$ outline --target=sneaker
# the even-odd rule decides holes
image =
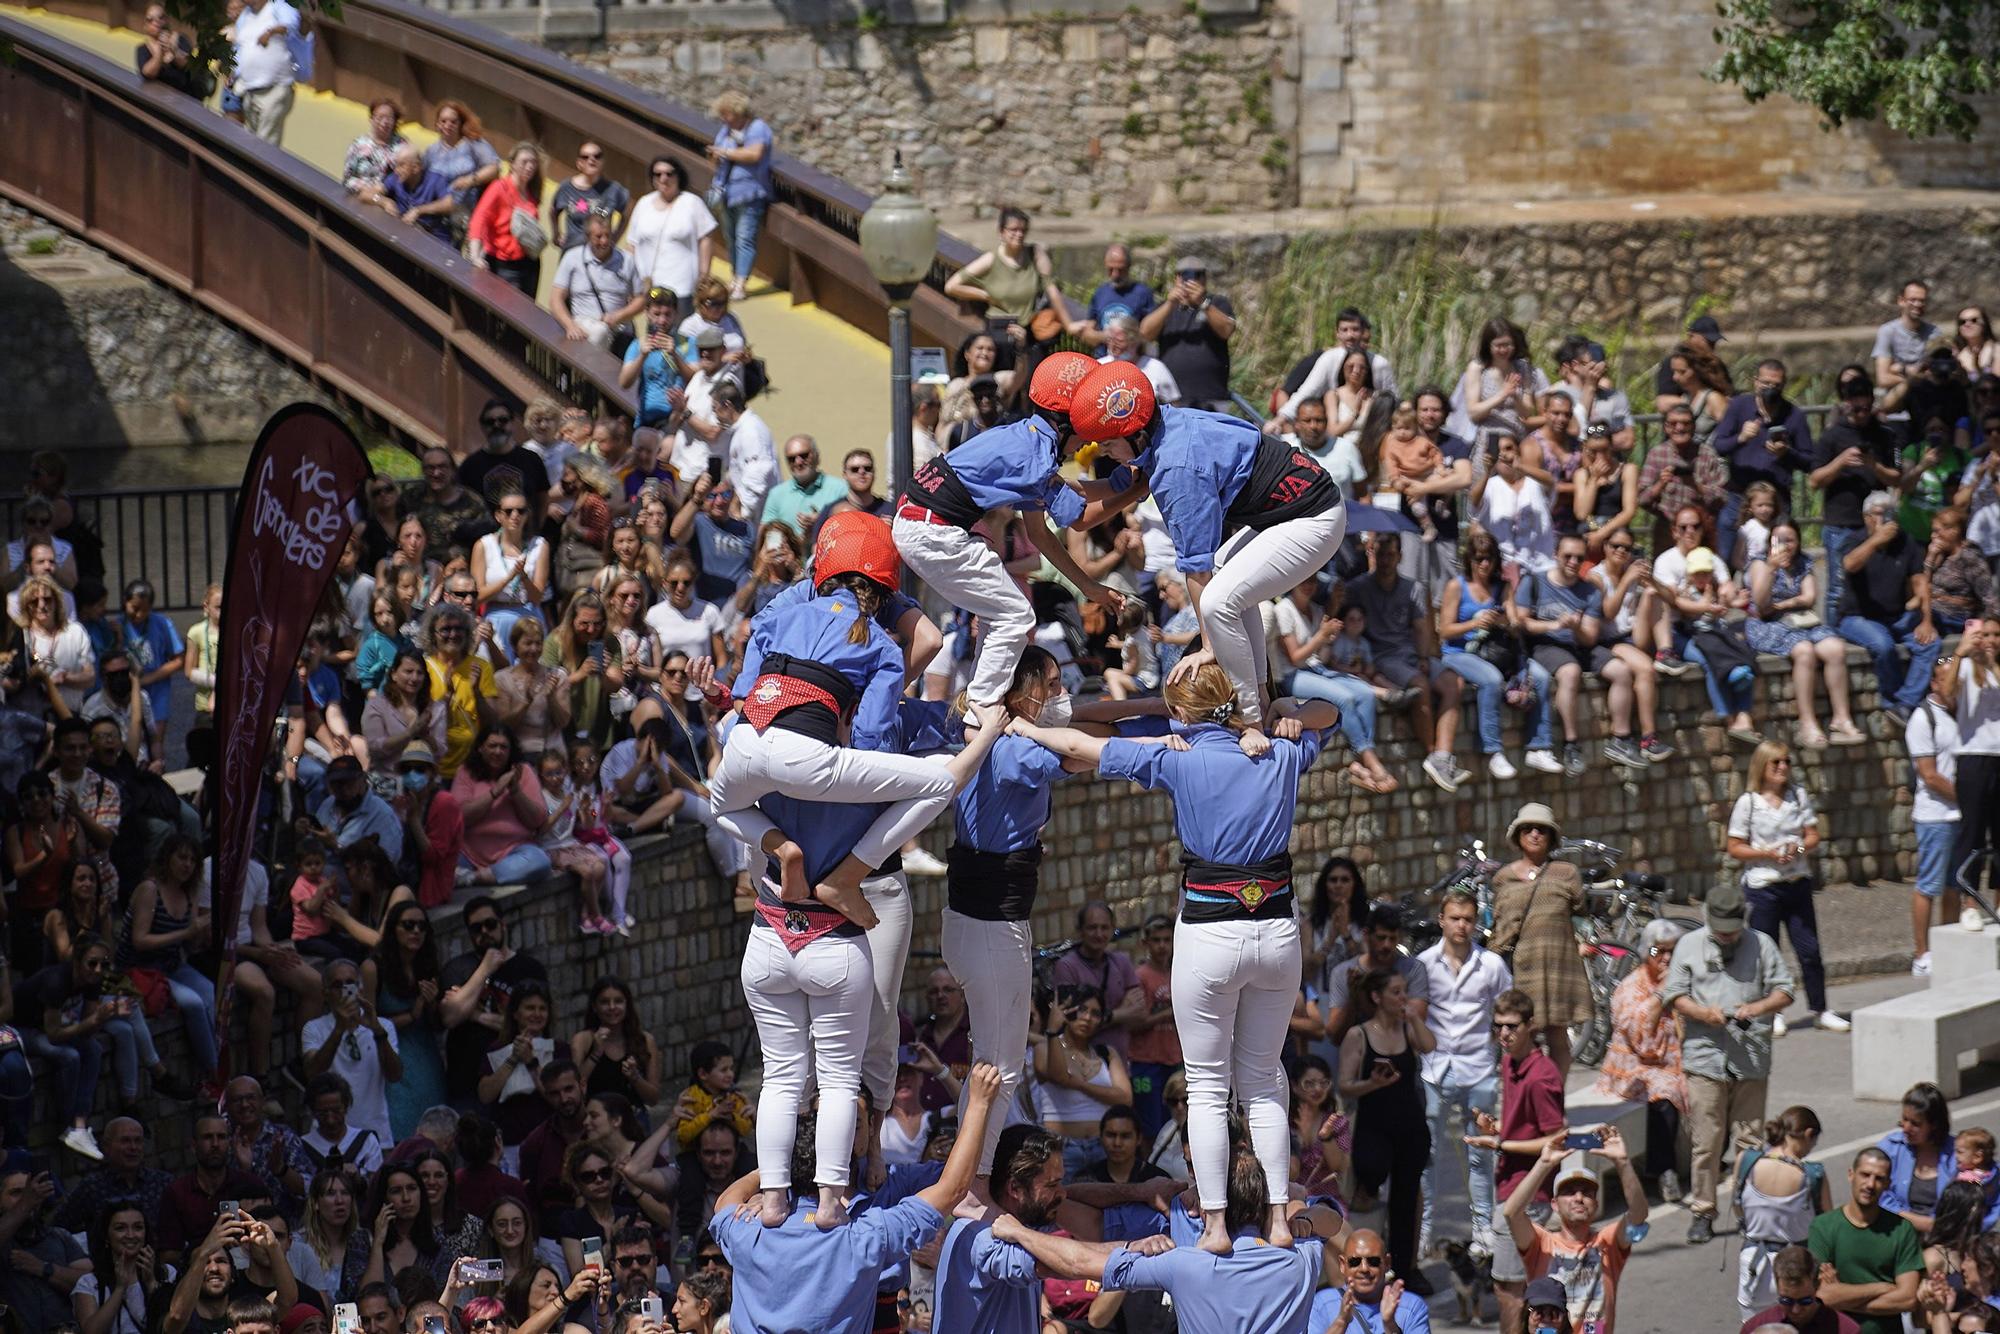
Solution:
[[[1694,1245],[1706,1244],[1715,1237],[1712,1217],[1699,1214],[1693,1216],[1686,1239],[1687,1244]]]
[[[1394,690],[1383,703],[1383,708],[1389,711],[1400,711],[1412,704],[1422,693],[1421,687],[1407,686]]]
[[[1604,743],[1603,752],[1605,758],[1616,764],[1629,768],[1642,770],[1648,767],[1648,761],[1638,746],[1628,737],[1615,737]]]
[[[1518,771],[1502,752],[1496,752],[1488,758],[1489,775],[1496,781],[1510,781],[1517,777]]]
[[[1563,761],[1563,772],[1570,778],[1579,777],[1585,773],[1587,764],[1582,743],[1575,741],[1569,741],[1564,744]]]
[[[608,937],[617,933],[619,925],[600,915],[592,919],[599,935]]]
[[[633,933],[634,924],[629,918],[616,925],[613,929],[617,935],[629,939]]]
[[[594,936],[601,934],[599,923],[601,919],[586,915],[580,915],[578,922],[578,930],[581,935]]]
[[[1931,973],[1931,954],[1927,951],[1914,957],[1911,967],[1911,975],[1915,977],[1929,977]]]
[[[1523,758],[1527,767],[1544,773],[1559,774],[1564,773],[1564,767],[1549,749],[1528,750]]]
[[[1456,791],[1460,781],[1460,775],[1450,754],[1434,754],[1426,757],[1422,764],[1423,771],[1439,788],[1449,793]]]
[[[1727,680],[1730,685],[1740,688],[1749,687],[1755,680],[1755,670],[1751,665],[1739,664],[1728,673]]]
[[[1656,655],[1654,666],[1656,673],[1678,678],[1683,677],[1697,670],[1693,664],[1670,652],[1663,652]]]
[[[1911,710],[1901,706],[1892,704],[1884,707],[1882,711],[1893,720],[1894,724],[1899,730],[1907,728],[1912,716]]]
[[[1773,1037],[1780,1038],[1786,1036],[1788,1029],[1787,1021],[1781,1013],[1774,1017],[1773,1030]]]
[[[1473,1238],[1468,1247],[1469,1254],[1476,1263],[1490,1263],[1493,1257],[1492,1232],[1488,1229],[1475,1227]]]
[[[90,1129],[86,1126],[73,1126],[61,1137],[61,1142],[64,1146],[80,1156],[95,1161],[103,1161],[103,1155]]]
[[[1672,757],[1676,752],[1674,747],[1662,741],[1657,735],[1649,734],[1640,741],[1639,750],[1649,762],[1656,763],[1662,762]]]
[[[903,855],[902,861],[905,872],[912,876],[933,877],[946,875],[948,869],[945,862],[921,846]]]
[[[620,923],[620,931],[629,934],[631,928],[636,927],[636,919],[629,912],[624,914]]]
[[[1672,1168],[1660,1173],[1659,1187],[1663,1203],[1678,1203],[1683,1197],[1683,1191],[1676,1172]]]
[[[1819,1029],[1835,1032],[1849,1032],[1853,1026],[1848,1019],[1834,1011],[1825,1011],[1815,1015],[1814,1024]]]

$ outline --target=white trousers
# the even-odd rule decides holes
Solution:
[[[717,869],[725,878],[732,878],[750,865],[751,849],[718,822],[716,810],[711,801],[692,791],[684,791],[682,804],[675,813],[674,820],[697,823],[704,828],[706,846]]]
[[[878,926],[866,932],[873,963],[874,997],[863,1064],[863,1077],[878,1112],[886,1111],[894,1092],[900,1031],[898,1006],[913,929],[912,910],[906,875],[899,871],[893,874],[871,877],[861,882],[861,891],[878,918]]]
[[[1265,1171],[1271,1203],[1286,1200],[1289,1183],[1288,1083],[1281,1058],[1302,974],[1302,951],[1297,921],[1291,916],[1268,922],[1176,923],[1171,985],[1176,1026],[1182,1046],[1189,1103],[1188,1154],[1202,1209],[1222,1209],[1226,1206],[1229,1159],[1227,1117],[1231,1087],[1244,1106],[1252,1147]]]
[[[1026,921],[985,921],[945,908],[942,917],[941,948],[946,964],[962,987],[968,1012],[973,1060],[993,1063],[1001,1073],[1001,1088],[988,1121],[977,1174],[990,1175],[998,1137],[1008,1119],[1000,1110],[1010,1105],[1023,1080],[1032,1000],[1032,926]]]
[[[891,531],[904,562],[927,584],[954,605],[976,614],[980,620],[980,640],[968,694],[972,703],[996,703],[1005,697],[1022,653],[1037,624],[1031,603],[1005,568],[1000,556],[981,538],[957,527],[897,518]]]
[[[1290,520],[1260,532],[1246,531],[1227,544],[1215,571],[1200,596],[1200,620],[1206,646],[1236,688],[1239,714],[1249,722],[1262,723],[1261,691],[1270,671],[1260,605],[1287,592],[1331,562],[1345,536],[1345,506],[1337,505],[1324,514]]]
[[[880,867],[894,851],[920,832],[951,803],[956,785],[942,761],[830,745],[776,726],[761,734],[751,725],[738,725],[731,730],[719,769],[709,783],[710,801],[718,822],[731,836],[760,848],[760,831],[771,826],[732,819],[774,791],[799,800],[869,804],[890,803],[851,850],[869,868]]]
[[[866,936],[823,935],[794,956],[770,928],[752,927],[739,976],[757,1031],[765,1063],[755,1128],[760,1185],[768,1189],[791,1188],[791,1157],[801,1103],[809,1077],[816,1077],[820,1093],[816,1134],[817,1186],[848,1185],[854,1147],[862,1063],[874,997],[872,960]]]

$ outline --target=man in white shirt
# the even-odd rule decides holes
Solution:
[[[293,106],[295,92],[292,42],[299,37],[299,15],[285,0],[247,0],[232,29],[236,87],[242,101],[245,128],[273,146],[281,143],[284,124]]]
[[[728,479],[734,487],[741,512],[754,533],[759,526],[765,498],[780,479],[773,433],[760,415],[748,406],[740,384],[727,378],[713,388],[710,398],[715,419],[723,429],[723,447]]]
[[[1940,901],[1939,923],[1948,926],[1958,920],[1960,909],[1953,854],[1961,823],[1955,785],[1960,737],[1954,706],[1942,693],[1958,669],[1958,658],[1940,659],[1933,670],[1930,695],[1913,711],[1905,730],[1906,748],[1914,767],[1912,820],[1917,842],[1916,871],[1911,906],[1915,952],[1911,972],[1916,977],[1928,977],[1932,966],[1928,944],[1932,901]]]
[[[707,328],[695,335],[698,368],[685,389],[685,414],[672,451],[672,466],[684,486],[689,486],[707,470],[710,456],[720,456],[720,443],[723,427],[716,416],[713,398],[718,385],[735,378],[726,370],[724,336],[718,328]]]
[[[1125,361],[1135,365],[1146,375],[1154,390],[1158,403],[1175,407],[1182,402],[1182,392],[1170,369],[1158,358],[1146,353],[1144,340],[1140,337],[1138,321],[1128,315],[1118,315],[1111,318],[1106,327],[1106,352],[1098,358],[1100,364],[1116,361]]]
[[[395,1027],[387,1023],[361,998],[359,970],[350,961],[340,960],[329,966],[323,976],[323,999],[327,1012],[305,1023],[300,1034],[307,1080],[331,1070],[343,1077],[353,1095],[353,1105],[348,1120],[353,1126],[373,1131],[380,1142],[394,1144],[385,1092],[388,1085],[401,1079],[402,1067]]]
[[[1422,1056],[1422,1071],[1433,1153],[1425,1171],[1419,1253],[1431,1238],[1437,1164],[1443,1154],[1464,1155],[1473,1218],[1472,1249],[1491,1256],[1494,1197],[1494,1151],[1466,1147],[1445,1134],[1448,1110],[1457,1106],[1465,1125],[1473,1127],[1478,1111],[1498,1116],[1499,1077],[1492,1031],[1495,1001],[1514,984],[1510,969],[1499,956],[1483,948],[1473,938],[1478,906],[1475,896],[1460,887],[1446,892],[1439,911],[1441,940],[1416,956],[1428,978],[1429,1003],[1425,1021],[1435,1039],[1435,1048]]]

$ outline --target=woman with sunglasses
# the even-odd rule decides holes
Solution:
[[[424,1111],[446,1099],[441,1026],[439,1011],[441,962],[427,911],[417,902],[406,901],[390,909],[382,936],[362,967],[362,990],[369,1007],[384,1021],[395,1026],[403,1073],[387,1090],[391,1130],[397,1143],[412,1134]]]
[[[1609,426],[1596,422],[1587,428],[1581,446],[1582,458],[1572,475],[1574,516],[1586,542],[1588,554],[1592,560],[1600,560],[1605,546],[1619,533],[1629,533],[1638,511],[1639,465],[1615,454]]]
[[[1674,1016],[1658,1003],[1659,991],[1667,975],[1676,942],[1690,929],[1684,922],[1658,917],[1642,930],[1638,944],[1640,963],[1615,987],[1610,1004],[1611,1032],[1594,1090],[1618,1100],[1644,1102],[1647,1107],[1644,1178],[1657,1181],[1664,1201],[1677,1202],[1683,1193],[1674,1168],[1680,1122],[1688,1110],[1688,1084],[1682,1064],[1679,1028]]]
[[[1952,342],[1956,357],[1969,380],[1976,381],[1985,376],[1993,376],[2000,367],[2000,343],[1996,343],[1988,316],[1981,306],[1967,306],[1959,313]]]
[[[656,637],[663,654],[678,651],[690,657],[711,657],[718,663],[728,662],[721,610],[712,603],[696,598],[694,591],[697,574],[694,559],[684,551],[677,551],[666,560],[662,586],[665,597],[646,612],[645,623]]]
[[[741,321],[729,308],[731,299],[743,299],[740,292],[732,294],[729,284],[711,275],[704,275],[696,284],[693,295],[694,311],[678,324],[676,333],[691,357],[697,334],[713,329],[723,336],[724,364],[739,364],[753,359]]]
[[[1728,824],[1725,853],[1742,867],[1741,879],[1752,928],[1776,941],[1782,924],[1799,962],[1806,997],[1817,1027],[1837,1032],[1849,1031],[1850,1021],[1829,1008],[1813,896],[1819,885],[1811,859],[1822,838],[1814,802],[1796,778],[1791,748],[1773,739],[1760,742],[1750,757],[1745,789],[1734,805]],[[1787,1026],[1781,1013],[1774,1017],[1774,1036],[1783,1037]]]
[[[8,704],[39,716],[55,715],[55,698],[62,702],[62,715],[75,715],[98,676],[87,630],[68,613],[68,596],[52,577],[31,574],[19,589],[18,639],[15,651],[25,660],[27,688],[14,691],[24,678],[9,681]]]
[[[618,1179],[615,1161],[609,1153],[586,1140],[572,1145],[564,1158],[563,1181],[575,1192],[579,1205],[561,1212],[552,1220],[552,1233],[561,1237],[565,1261],[573,1273],[583,1268],[582,1237],[594,1236],[604,1239],[608,1253],[610,1240],[620,1231],[642,1221],[630,1195]]]
[[[486,620],[493,626],[493,646],[504,646],[505,663],[515,661],[508,635],[516,621],[524,617],[542,620],[541,605],[548,595],[551,552],[531,519],[530,497],[518,490],[508,490],[497,498],[493,512],[499,530],[482,536],[472,549],[472,572]]]
[[[604,150],[598,142],[587,140],[577,150],[575,172],[558,185],[550,205],[551,236],[564,251],[585,243],[585,222],[595,213],[606,219],[614,246],[622,238],[630,220],[631,196],[626,186],[604,175]]]
[[[652,191],[634,202],[626,238],[637,266],[637,273],[655,287],[664,288],[677,295],[675,324],[693,314],[692,295],[700,278],[709,273],[715,256],[718,225],[702,199],[687,190],[683,169],[671,157],[657,156],[649,164],[648,173]]]

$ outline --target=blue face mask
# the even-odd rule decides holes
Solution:
[[[1558,1334],[1557,1328],[1550,1326],[1536,1326],[1533,1331],[1533,1334]]]
[[[429,783],[429,775],[422,770],[410,770],[403,773],[401,777],[403,786],[407,791],[416,792],[423,790]]]

